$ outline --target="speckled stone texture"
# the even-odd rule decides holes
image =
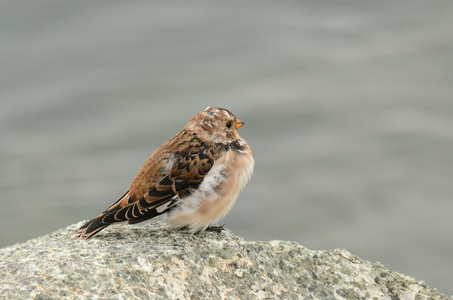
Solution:
[[[318,251],[309,250],[296,243],[283,241],[259,242],[247,242],[228,230],[191,235],[182,230],[171,229],[159,223],[152,223],[142,226],[121,225],[108,228],[93,238],[85,241],[77,239],[71,234],[82,222],[42,237],[0,249],[0,299],[227,299],[452,299],[410,277],[388,270],[378,263],[364,261],[344,250]]]

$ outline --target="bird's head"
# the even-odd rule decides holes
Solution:
[[[198,113],[190,119],[189,123],[186,125],[186,129],[193,131],[204,141],[211,141],[217,143],[230,143],[240,138],[237,129],[244,125],[244,123],[237,119],[231,112],[226,109],[213,107],[207,107],[205,110]]]

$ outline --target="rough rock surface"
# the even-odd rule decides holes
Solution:
[[[182,230],[170,229],[158,222],[140,226],[122,225],[108,228],[95,237],[85,241],[77,239],[71,234],[82,222],[27,242],[0,249],[0,298],[5,299],[223,299],[452,299],[410,277],[386,269],[380,264],[367,262],[344,250],[318,251],[309,250],[294,242],[277,241],[265,242],[251,242],[245,241],[228,230],[191,235]]]

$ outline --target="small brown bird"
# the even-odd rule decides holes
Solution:
[[[135,224],[162,215],[166,217],[166,221],[176,227],[187,227],[190,232],[204,231],[209,227],[214,225],[230,211],[240,192],[250,180],[254,167],[254,161],[251,149],[246,141],[241,138],[237,131],[244,123],[237,119],[230,111],[220,108],[209,107],[191,118],[183,130],[170,139],[161,146],[149,157],[132,182],[128,191],[117,201],[105,211],[75,231],[83,239],[87,239],[113,223],[126,221],[130,224]]]

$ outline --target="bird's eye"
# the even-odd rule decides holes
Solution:
[[[231,128],[232,124],[231,120],[230,122],[229,120],[226,124],[227,129],[228,128]]]

